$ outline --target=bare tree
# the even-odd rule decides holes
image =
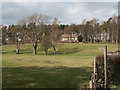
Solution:
[[[7,26],[3,26],[1,27],[2,29],[2,45],[5,45],[6,44],[6,40],[7,30]]]
[[[112,42],[116,42],[117,44],[118,40],[118,28],[117,23],[118,25],[118,19],[116,15],[114,14],[113,13],[111,25],[112,27]]]
[[[64,31],[67,35],[68,33],[70,37],[70,41],[72,44],[72,34],[76,32],[77,31],[76,26],[75,24],[71,24],[71,25],[66,27]]]
[[[37,46],[38,40],[41,38],[42,32],[41,28],[43,24],[44,25],[48,24],[51,18],[49,16],[41,14],[36,13],[34,14],[33,15],[28,17],[28,18],[20,20],[18,23],[21,25],[27,25],[27,30],[25,31],[27,31],[25,35],[27,40],[30,41],[31,41],[31,42],[33,46],[33,54],[36,54],[37,48]]]
[[[54,18],[53,23],[51,27],[51,32],[50,37],[53,49],[54,49],[54,56],[56,53],[56,43],[60,40],[61,34],[59,29],[58,31],[58,26],[59,22],[57,18]]]
[[[48,50],[51,46],[52,48],[52,44],[50,36],[50,27],[51,26],[46,25],[42,26],[44,31],[42,35],[42,47],[44,48],[46,56],[48,54]]]
[[[20,45],[22,40],[21,39],[22,35],[21,30],[22,30],[20,25],[12,25],[12,26],[8,28],[8,39],[10,44],[16,44],[16,54],[19,54],[20,50]]]
[[[91,29],[91,34],[92,42],[96,40],[93,39],[95,39],[97,34],[97,31],[98,27],[97,29],[98,19],[94,18],[90,21],[90,25],[92,26]]]
[[[116,42],[117,44],[118,40],[118,19],[116,15],[114,14],[113,16],[108,19],[107,24],[107,29],[109,30],[111,42],[114,43]]]

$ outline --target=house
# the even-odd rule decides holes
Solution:
[[[62,34],[61,37],[61,42],[71,43],[72,42],[73,43],[78,42],[78,34],[77,33],[73,34],[73,32],[70,36],[70,34]]]

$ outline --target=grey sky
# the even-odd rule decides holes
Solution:
[[[7,25],[12,24],[17,24],[17,21],[21,19],[25,18],[35,13],[40,13],[54,17],[57,17],[60,21],[60,22],[64,24],[81,23],[82,19],[87,18],[85,19],[89,20],[93,18],[97,18],[101,20],[100,21],[106,20],[110,17],[115,13],[116,15],[118,12],[118,3],[116,2],[84,2],[2,2],[2,23]]]

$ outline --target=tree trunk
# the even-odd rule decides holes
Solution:
[[[45,53],[47,56],[48,49],[45,49]]]
[[[114,43],[114,35],[112,33],[112,43]]]
[[[70,34],[70,43],[72,43],[72,34]]]
[[[99,33],[99,42],[101,42],[101,33]]]
[[[108,43],[107,37],[108,39],[107,31],[105,34],[105,43]]]
[[[34,54],[36,54],[36,48],[38,47],[33,46],[33,50],[34,48],[33,53]]]
[[[110,36],[109,41],[112,42],[112,34],[110,34]]]
[[[54,52],[54,56],[56,54],[56,50],[55,46],[53,46]]]
[[[16,54],[19,54],[20,49],[18,47],[16,50]]]
[[[92,43],[93,42],[93,38],[91,34],[91,38],[90,43]]]
[[[118,35],[116,33],[116,43],[118,43]]]
[[[16,43],[17,47],[16,48],[16,54],[21,54],[19,53],[20,51],[20,45],[17,41],[17,45]]]
[[[36,53],[37,45],[37,40],[34,45],[33,43],[33,54],[38,54]]]
[[[105,36],[103,32],[103,41],[101,41],[105,43]]]
[[[5,45],[5,39],[6,38],[2,37],[2,45]]]
[[[85,41],[86,43],[88,38],[87,37],[87,33],[85,36]]]

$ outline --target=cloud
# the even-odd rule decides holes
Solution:
[[[82,19],[84,19],[85,18],[89,20],[95,17],[100,19],[101,20],[106,20],[110,17],[111,17],[113,13],[117,13],[118,8],[117,4],[118,6],[117,2],[86,2],[88,3],[80,2],[3,2],[2,5],[2,20],[4,24],[17,24],[17,21],[21,19],[25,18],[35,13],[40,13],[54,17],[58,17],[61,22],[62,23],[66,24],[77,23],[81,23]],[[48,1],[50,0],[46,0]]]
[[[2,0],[2,2],[119,2],[119,0],[23,0],[25,1],[21,0]]]
[[[0,1],[0,24],[2,24],[2,3]]]

